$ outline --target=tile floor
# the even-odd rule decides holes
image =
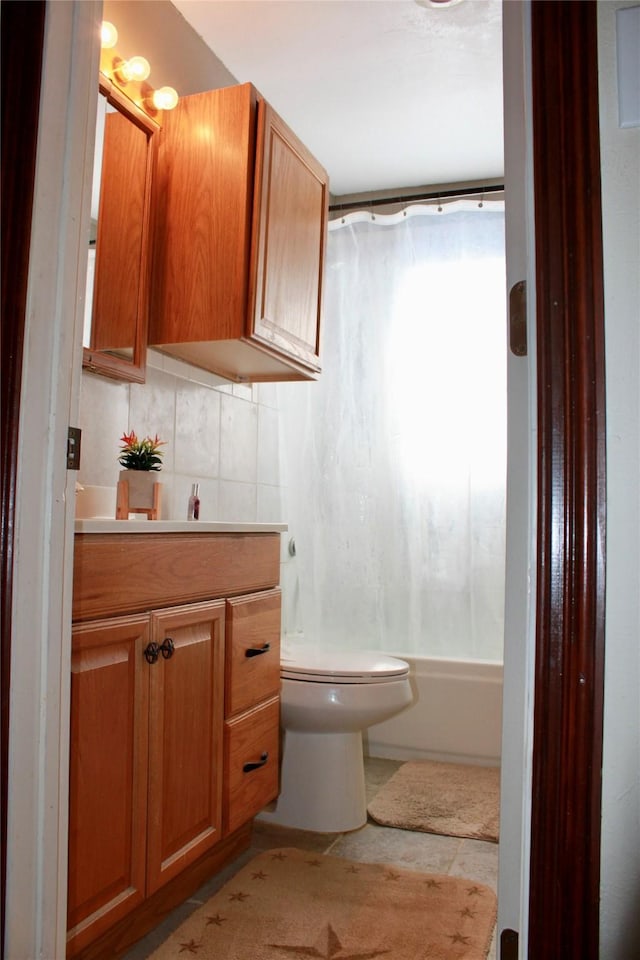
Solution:
[[[259,851],[276,847],[291,846],[359,861],[389,863],[410,870],[467,877],[485,884],[497,891],[498,845],[487,842],[406,831],[381,826],[370,821],[357,831],[334,834],[321,834],[289,829],[256,821],[250,848],[169,915],[164,922],[126,953],[123,960],[145,960],[188,915],[208,899]],[[401,764],[397,761],[369,757],[365,762],[368,801]],[[495,936],[487,960],[496,960]]]

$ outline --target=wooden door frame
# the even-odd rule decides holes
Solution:
[[[18,2],[14,1],[2,5],[2,382],[1,446],[2,452],[1,562],[2,602],[0,668],[1,690],[0,808],[1,886],[0,913],[0,944],[4,944],[7,841],[9,707],[15,502],[23,347],[40,99],[40,92],[46,6],[44,0]]]
[[[597,960],[599,949],[599,906],[604,664],[606,467],[603,261],[602,244],[597,36],[597,4],[588,0],[533,0],[531,8],[537,323],[538,410],[538,539],[535,687],[528,955],[532,959]]]

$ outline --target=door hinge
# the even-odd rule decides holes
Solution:
[[[517,931],[510,929],[505,929],[501,931],[500,942],[500,952],[499,954],[500,960],[518,960],[519,935]]]
[[[81,437],[81,428],[71,427],[68,428],[67,449],[67,469],[76,471],[80,469]]]
[[[509,342],[511,351],[515,356],[523,357],[527,355],[527,313],[526,290],[526,281],[522,280],[514,284],[509,293]]]

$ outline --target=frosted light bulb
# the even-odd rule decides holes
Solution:
[[[123,75],[127,81],[143,81],[149,76],[151,69],[149,62],[143,57],[137,56],[130,59],[123,64],[120,69]]]
[[[118,38],[118,33],[116,27],[111,23],[107,21],[103,21],[101,27],[101,46],[106,49],[112,48],[116,45]]]
[[[155,108],[161,110],[171,110],[177,105],[179,98],[177,91],[173,88],[169,86],[165,86],[153,91],[152,101]]]

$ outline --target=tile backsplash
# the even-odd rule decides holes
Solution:
[[[84,372],[82,380],[80,414],[82,433],[81,463],[78,480],[83,485],[116,486],[120,467],[117,463],[122,432],[134,429],[139,437],[158,434],[165,441],[163,467],[157,478],[162,484],[162,519],[186,519],[188,499],[193,481],[200,483],[201,519],[252,522],[280,522],[285,521],[280,473],[277,395],[275,384],[235,385],[177,360],[149,351],[146,384],[126,384]]]

